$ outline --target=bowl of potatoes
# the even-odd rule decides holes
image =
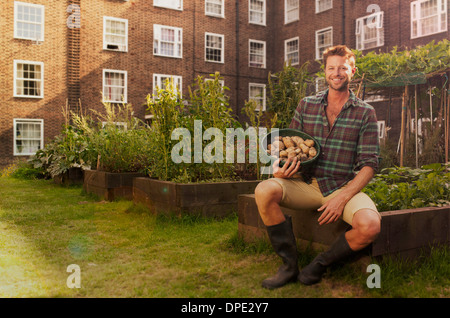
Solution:
[[[313,165],[320,155],[321,147],[318,141],[313,137],[299,130],[287,128],[285,129],[279,129],[277,133],[271,132],[264,136],[262,140],[262,144],[268,155],[280,160],[279,164],[281,168],[285,164],[287,159],[292,157],[297,157],[297,160],[301,160],[301,168],[309,167]]]

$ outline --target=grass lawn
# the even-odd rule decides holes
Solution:
[[[190,217],[175,218],[152,215],[144,208],[128,201],[104,202],[83,193],[81,187],[62,187],[45,180],[23,180],[0,176],[0,297],[70,297],[106,297],[211,298],[222,297],[226,298],[271,297],[276,298],[323,297],[450,297],[450,253],[448,248],[436,249],[430,257],[425,257],[417,262],[400,263],[389,260],[377,263],[381,270],[381,288],[367,288],[366,281],[370,274],[366,272],[366,267],[357,262],[338,267],[327,275],[320,284],[308,287],[297,283],[272,291],[263,289],[260,284],[263,279],[274,273],[280,264],[280,260],[266,243],[244,244],[237,236],[237,217],[233,216],[222,220],[212,220]],[[67,281],[72,272],[66,272],[71,263],[80,267],[81,288],[68,288]],[[310,251],[300,251],[300,264],[304,265],[315,255]]]

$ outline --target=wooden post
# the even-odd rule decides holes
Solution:
[[[445,109],[445,154],[445,163],[448,163],[449,161],[448,155],[449,153],[449,123],[450,115],[449,117],[450,105],[450,96],[447,90],[446,95],[447,95]]]
[[[416,168],[420,167],[419,166],[418,161],[418,120],[418,109],[417,105],[418,101],[417,100],[418,98],[417,85],[415,85],[415,158]]]
[[[406,105],[406,101],[408,90],[408,86],[405,86],[405,92],[403,93],[402,100],[401,122],[400,142],[400,167],[403,167],[404,147],[405,139],[405,125]]]

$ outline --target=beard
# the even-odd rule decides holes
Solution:
[[[332,80],[334,79],[326,78],[326,80],[329,87],[329,88],[337,91],[342,92],[348,91],[349,87],[349,80],[346,76],[346,78],[344,78],[340,81],[337,83]]]

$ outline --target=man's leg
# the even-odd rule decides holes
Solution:
[[[379,216],[378,212],[374,211],[370,209],[361,209],[355,213],[352,222],[352,229],[346,232],[345,236],[349,246],[352,250],[357,251],[363,249],[374,241],[378,235],[381,229],[381,220]]]
[[[345,208],[343,217],[346,222],[352,225],[352,229],[346,232],[341,234],[327,251],[318,255],[309,265],[302,269],[299,275],[299,279],[303,284],[310,285],[317,283],[321,280],[322,276],[325,272],[327,267],[334,263],[344,259],[355,252],[364,248],[374,241],[379,233],[381,228],[381,217],[372,201],[367,195],[360,193],[348,202]],[[365,208],[357,208],[365,205]]]
[[[282,199],[283,191],[281,185],[274,181],[269,180],[265,180],[258,185],[255,190],[255,200],[261,217],[267,229],[268,236],[276,254],[281,257],[283,264],[279,269],[276,275],[263,281],[262,286],[269,289],[279,288],[290,282],[296,281],[299,273],[298,264],[297,246],[295,237],[293,233],[292,224],[290,216],[285,216],[282,212],[279,205]]]

